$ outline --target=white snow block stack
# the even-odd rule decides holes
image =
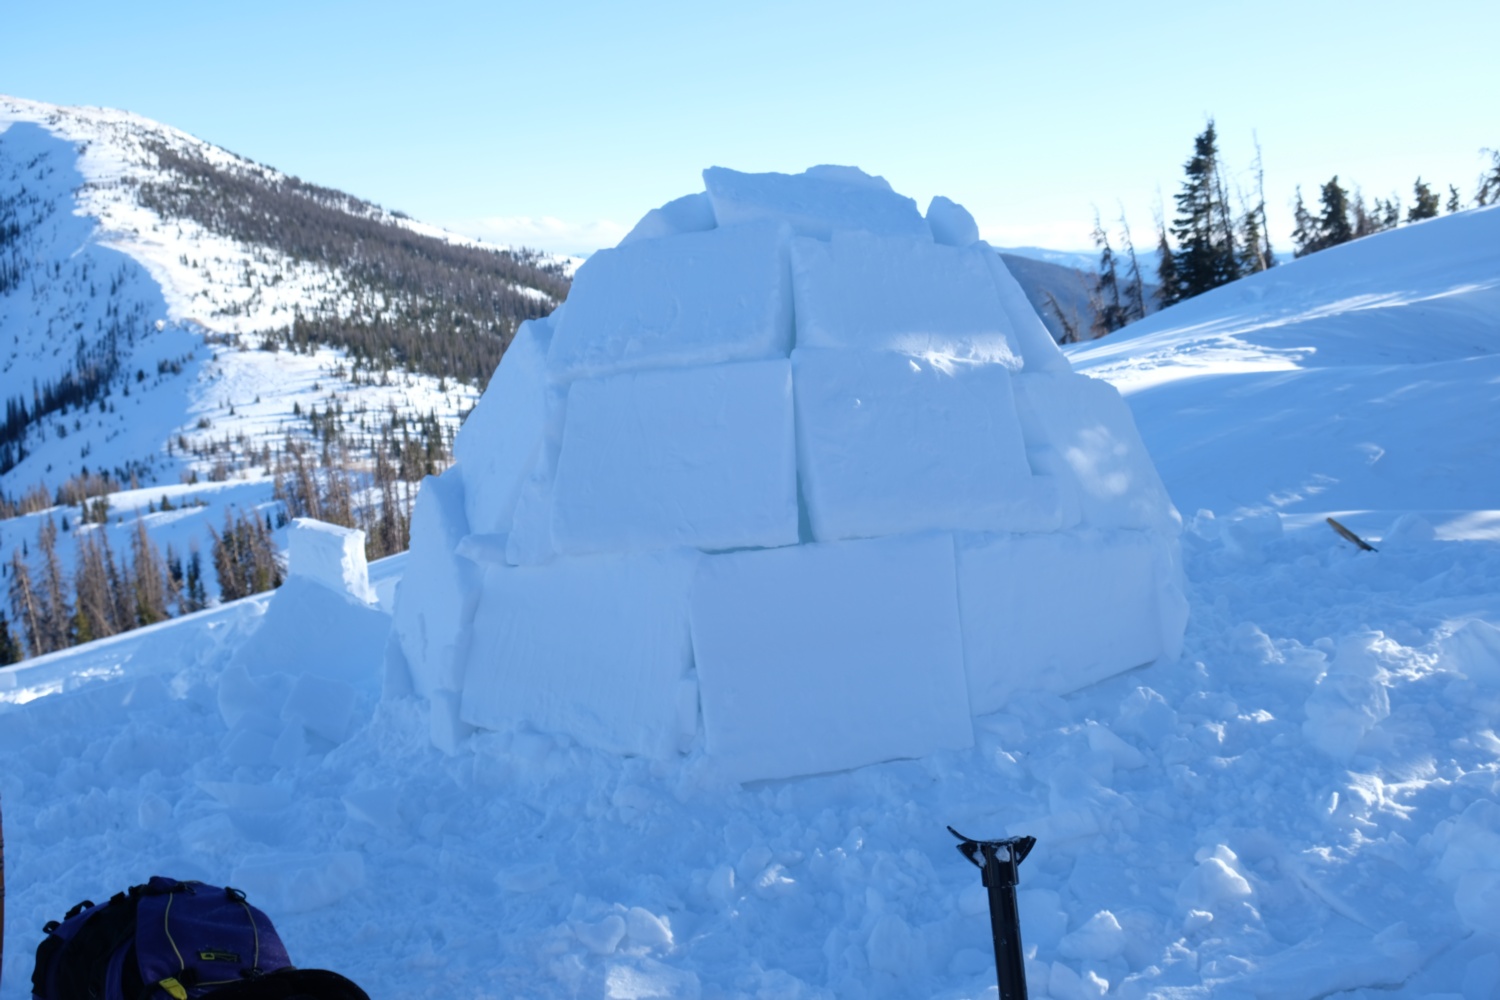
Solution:
[[[692,594],[692,641],[699,678],[707,754],[737,780],[780,778],[852,768],[881,761],[971,746],[973,738],[965,681],[952,540],[949,535],[926,535],[704,556]]]
[[[375,603],[377,599],[369,580],[368,565],[364,549],[365,532],[306,518],[293,519],[288,531],[288,577],[303,579],[362,603]]]
[[[1176,535],[1180,530],[1180,518],[1170,500],[1135,425],[1130,410],[1116,389],[1104,381],[1071,373],[1023,373],[1015,379],[1017,413],[1033,464],[1053,473],[1076,495],[1083,525],[1106,528],[1158,529]]]
[[[702,173],[718,226],[728,227],[769,220],[785,221],[798,235],[826,239],[838,232],[862,232],[927,241],[933,237],[914,200],[894,193],[886,181],[851,167],[819,166],[797,176],[778,173],[746,173],[713,166]]]
[[[569,392],[568,413],[554,485],[551,528],[556,551],[569,555],[689,546],[706,550],[795,544],[799,540],[791,364],[780,360],[625,374],[573,383]]]
[[[675,199],[660,207],[649,211],[618,244],[622,246],[645,239],[651,239],[709,230],[717,227],[711,202],[706,193],[701,192]]]
[[[687,366],[784,357],[791,347],[792,320],[787,253],[790,232],[783,223],[765,222],[756,225],[691,233],[668,239],[644,240],[594,254],[578,271],[565,309],[559,316],[548,352],[548,369],[553,380],[561,382],[647,368]]]
[[[255,677],[278,673],[296,676],[310,675],[360,686],[378,686],[391,619],[376,603],[368,579],[363,532],[307,519],[297,519],[289,532],[289,570],[287,580],[271,597],[264,619],[253,635],[235,653],[230,663]]]
[[[464,484],[456,467],[440,476],[424,478],[412,516],[411,543],[406,568],[397,590],[392,628],[410,672],[413,691],[428,700],[434,743],[451,753],[466,733],[457,718],[458,695],[461,690],[471,625],[482,575],[473,563],[456,553],[467,532]]]
[[[1013,400],[1010,370],[1001,364],[919,359],[898,353],[797,348],[793,355],[801,484],[814,539],[826,541],[938,529],[985,531],[1043,531],[1061,528],[1062,510],[1055,479],[1032,475]]]
[[[1021,350],[1009,333],[1010,321],[999,299],[984,248],[964,249],[904,239],[883,238],[863,233],[839,233],[829,242],[803,238],[792,242],[792,267],[796,304],[797,346],[899,351],[910,355],[938,355],[989,361],[1021,369]]]
[[[1081,530],[1031,535],[959,537],[958,575],[969,697],[976,715],[1002,709],[1010,696],[1019,691],[1069,692],[1156,659],[1164,653],[1155,551],[1161,540],[1146,532]]]
[[[527,728],[566,734],[588,746],[620,753],[659,757],[677,751],[684,737],[679,701],[692,664],[688,622],[688,600],[698,552],[675,551],[650,554],[569,559],[534,568],[491,566],[485,574],[465,675],[461,717],[465,722],[485,729],[510,732]]]
[[[971,214],[961,205],[939,194],[931,200],[926,217],[935,242],[953,247],[967,247],[979,241],[978,227]]]
[[[552,326],[551,317],[522,323],[485,391],[459,430],[453,445],[455,459],[462,469],[464,508],[469,529],[476,533],[508,533],[520,495],[543,441],[547,409],[545,367]]]

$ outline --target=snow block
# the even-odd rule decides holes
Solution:
[[[303,675],[297,679],[280,713],[283,722],[300,724],[307,730],[335,743],[341,742],[347,734],[353,717],[357,696],[356,691],[349,684],[320,677]]]
[[[274,913],[303,913],[332,905],[363,886],[366,878],[363,856],[355,852],[338,852],[329,854],[274,854],[248,858],[237,865],[232,874],[233,886],[242,888],[257,904]]]
[[[1040,531],[1061,528],[1063,512],[1055,479],[1031,475],[1012,396],[1010,372],[1004,365],[917,359],[896,353],[798,348],[793,355],[800,481],[814,538],[825,541],[938,529]]]
[[[1128,405],[1114,387],[1103,381],[1071,373],[1023,373],[1015,378],[1016,406],[1029,452],[1050,453],[1054,458],[1033,457],[1034,466],[1055,468],[1065,487],[1076,491],[1083,525],[1103,528],[1158,529],[1176,536],[1182,523],[1140,437]]]
[[[686,608],[698,552],[673,552],[571,559],[540,567],[491,567],[486,571],[465,678],[461,715],[463,722],[496,732],[528,728],[563,733],[594,749],[662,757],[678,749],[678,688],[692,664]]]
[[[546,393],[546,414],[541,442],[533,457],[520,493],[506,540],[506,558],[513,565],[540,565],[550,561],[554,556],[551,534],[552,500],[553,483],[566,419],[568,394],[567,387],[554,387]]]
[[[1026,372],[1041,372],[1046,371],[1071,372],[1071,365],[1041,320],[997,251],[987,244],[981,243],[973,248],[983,254],[998,296],[1008,321],[1008,328],[1019,348]]]
[[[929,205],[926,218],[935,242],[953,247],[967,247],[979,240],[977,224],[970,213],[961,205],[943,196],[934,196]]]
[[[914,200],[894,193],[882,178],[872,177],[853,167],[815,167],[800,175],[776,173],[745,173],[720,167],[709,167],[702,175],[719,227],[732,227],[771,219],[787,221],[798,235],[828,240],[834,233],[858,231],[930,241],[931,233]]]
[[[424,478],[412,513],[410,550],[406,567],[397,589],[392,628],[410,671],[413,689],[423,698],[431,698],[436,690],[461,691],[464,657],[481,575],[475,565],[455,552],[469,531],[465,510],[465,485],[457,465],[440,476]]]
[[[462,468],[464,508],[472,532],[509,532],[518,499],[544,435],[546,415],[545,359],[551,335],[551,320],[529,320],[522,324],[508,347],[487,388],[455,437],[453,448],[457,464]]]
[[[295,676],[306,674],[377,688],[380,682],[391,617],[372,605],[359,604],[303,577],[293,576],[276,591],[257,630],[237,649],[228,666],[242,666],[251,677],[279,673]]]
[[[982,249],[962,249],[908,239],[883,238],[862,233],[840,233],[829,242],[800,238],[792,242],[791,256],[798,347],[853,348],[899,351],[916,355],[934,354],[1002,363],[1018,370],[1022,367],[1021,351],[1008,332],[1009,325]]]
[[[799,540],[791,362],[779,360],[619,375],[571,384],[566,423],[554,485],[551,529],[554,546],[562,554],[632,551],[683,546],[716,549],[794,544]]]
[[[737,780],[780,778],[852,768],[876,762],[971,746],[973,740],[963,669],[963,649],[956,596],[953,543],[949,535],[926,535],[739,552],[703,557],[692,593],[692,642],[699,679],[707,753]]]
[[[1014,692],[1035,690],[1063,694],[1157,659],[1164,652],[1153,549],[1168,542],[1152,532],[1083,530],[1039,535],[959,536],[957,564],[969,698],[976,715],[1000,710]]]
[[[364,547],[365,536],[362,530],[343,527],[307,518],[293,519],[288,531],[288,577],[303,579],[365,604],[376,604],[376,594],[370,584]]]
[[[641,240],[658,238],[692,232],[704,231],[716,228],[716,221],[711,203],[706,193],[702,192],[675,199],[658,208],[650,210],[620,242],[619,247]]]
[[[681,235],[670,239],[643,240],[594,254],[577,272],[566,307],[557,319],[547,361],[551,379],[560,382],[633,370],[785,357],[792,340],[791,297],[787,258],[788,228],[775,222],[756,225]]]

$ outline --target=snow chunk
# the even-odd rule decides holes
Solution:
[[[1023,374],[1014,378],[1016,406],[1026,444],[1034,466],[1041,472],[1054,473],[1076,491],[1083,525],[1104,528],[1154,528],[1177,534],[1181,521],[1142,442],[1129,409],[1117,390],[1106,382],[1070,373]]]
[[[288,569],[290,577],[303,579],[366,604],[374,604],[377,599],[369,581],[364,532],[307,518],[293,519],[288,531]]]
[[[340,852],[331,854],[299,854],[271,855],[247,859],[234,869],[230,881],[235,887],[243,889],[257,905],[271,913],[303,913],[332,905],[363,886],[366,878],[363,855],[353,852]]]
[[[623,753],[660,756],[676,751],[678,735],[678,685],[692,663],[686,607],[698,553],[675,551],[640,555],[578,558],[532,568],[490,566],[485,575],[465,677],[461,716],[464,722],[499,732],[528,728],[564,733],[591,747]]]
[[[992,361],[1021,369],[1021,351],[1009,333],[1007,320],[988,269],[987,252],[856,233],[836,235],[829,243],[803,237],[792,242],[791,262],[796,305],[796,334],[798,347],[831,347],[892,350],[918,355],[930,354]]]
[[[620,242],[618,247],[641,240],[658,238],[713,229],[717,226],[711,201],[705,191],[675,199],[658,208],[650,210]]]
[[[815,539],[826,541],[935,529],[1036,531],[1060,528],[1062,515],[1055,481],[1031,476],[1011,394],[1010,372],[1003,365],[923,361],[893,353],[799,348],[794,353],[798,451],[802,489]]]
[[[435,691],[460,691],[469,628],[481,575],[475,566],[455,553],[467,530],[464,481],[459,477],[470,470],[455,467],[436,477],[424,478],[412,513],[410,554],[397,591],[392,627],[411,674],[413,688],[421,697],[430,698]]]
[[[1321,678],[1305,705],[1306,717],[1302,731],[1311,744],[1337,760],[1346,761],[1352,757],[1366,734],[1391,714],[1385,680],[1385,673],[1375,653],[1375,646],[1385,638],[1379,633],[1365,633],[1348,637],[1341,641],[1329,671]]]
[[[958,576],[970,701],[976,715],[996,711],[1017,691],[1032,690],[1067,693],[1160,657],[1163,649],[1153,550],[1166,543],[1158,536],[1142,532],[1101,532],[1087,529],[1063,533],[988,537],[959,537]]]
[[[566,418],[568,394],[566,388],[551,387],[546,394],[544,428],[541,442],[534,454],[519,496],[509,532],[505,537],[506,561],[513,565],[539,565],[550,561],[555,555],[551,533],[552,501],[554,479]]]
[[[972,215],[961,205],[943,196],[934,196],[929,205],[926,218],[934,240],[940,244],[957,247],[968,247],[979,240],[978,227]]]
[[[577,273],[565,308],[558,317],[546,360],[551,377],[560,382],[629,370],[767,359],[788,354],[792,337],[792,304],[787,254],[788,228],[775,222],[683,235],[670,239],[646,240],[594,254]]]
[[[545,359],[551,338],[552,318],[522,323],[485,391],[459,430],[453,445],[454,456],[463,473],[462,501],[470,530],[479,533],[508,532],[527,476],[544,436],[546,415]]]
[[[340,681],[304,675],[297,679],[281,711],[283,721],[300,724],[307,730],[335,743],[341,742],[346,735],[353,717],[357,691],[349,685]]]
[[[837,770],[973,744],[963,677],[963,654],[955,592],[952,543],[946,534],[812,545],[704,557],[692,593],[692,638],[700,684],[707,752],[738,780],[777,778]]]
[[[295,676],[306,674],[358,684],[378,684],[392,618],[375,606],[356,602],[304,577],[293,576],[275,592],[257,630],[234,654],[229,666],[240,666],[253,676],[283,673]]]
[[[1058,952],[1067,958],[1106,961],[1120,954],[1124,950],[1128,937],[1115,915],[1108,909],[1097,913],[1079,928],[1063,937],[1059,944]]]
[[[814,167],[800,176],[777,173],[745,173],[721,167],[709,167],[702,175],[719,226],[737,226],[767,219],[786,220],[798,235],[828,240],[836,232],[859,231],[931,241],[931,233],[914,200],[894,193],[883,178],[871,177],[854,167]]]
[[[552,540],[558,552],[568,555],[685,546],[709,549],[795,544],[798,539],[797,489],[790,362],[776,360],[671,371],[635,373],[575,382],[570,389],[565,430],[553,489]]]
[[[1466,677],[1476,682],[1492,686],[1500,686],[1500,629],[1480,619],[1466,620],[1439,642],[1438,666]]]

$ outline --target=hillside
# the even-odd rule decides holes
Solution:
[[[6,410],[0,428],[0,554],[8,587],[14,552],[34,556],[46,520],[59,529],[55,550],[66,573],[77,566],[77,534],[101,531],[113,552],[126,554],[139,518],[156,545],[184,561],[195,547],[208,557],[214,531],[227,532],[225,516],[281,519],[322,505],[314,490],[350,492],[337,518],[380,530],[372,552],[404,548],[405,521],[417,480],[446,464],[453,434],[487,382],[520,322],[545,315],[565,298],[573,262],[457,237],[340,192],[304,182],[158,123],[116,110],[60,107],[0,96],[0,391]]]
[[[303,182],[136,115],[100,109],[59,107],[0,96],[0,373],[5,385],[6,418],[0,438],[0,493],[14,497],[41,481],[54,489],[86,468],[125,481],[173,483],[186,474],[219,478],[264,467],[264,449],[283,445],[287,435],[315,441],[339,432],[366,455],[399,413],[408,420],[435,413],[449,432],[483,386],[520,321],[545,314],[566,296],[568,264],[530,252],[489,247],[435,230],[343,193]],[[338,431],[312,424],[310,413],[337,410]]]
[[[1500,209],[1435,219],[1321,253],[1160,312],[1116,340],[1072,349],[1074,366],[1120,386],[1187,525],[1182,540],[1191,614],[1182,659],[1141,668],[1065,696],[1023,695],[976,721],[976,747],[808,778],[736,785],[714,778],[696,753],[661,762],[594,752],[547,731],[471,739],[451,758],[432,748],[420,706],[374,654],[343,691],[345,710],[308,731],[310,690],[234,663],[274,621],[319,625],[269,594],[0,671],[0,793],[5,805],[9,885],[6,954],[28,955],[44,920],[154,872],[230,881],[270,910],[299,963],[336,966],[385,996],[967,998],[995,996],[985,892],[943,825],[977,836],[1036,835],[1039,843],[1021,868],[1020,905],[1032,997],[1380,999],[1500,996],[1500,788],[1500,602],[1499,465],[1492,421],[1500,391]],[[1346,516],[1380,551],[1359,552],[1320,523],[1324,513]],[[407,556],[371,567],[384,610]],[[27,996],[25,961],[8,963],[0,1000]],[[334,633],[322,641],[367,651],[381,636]],[[1080,608],[1094,581],[1078,580]]]

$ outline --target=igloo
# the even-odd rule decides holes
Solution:
[[[551,732],[607,752],[658,757],[697,752],[734,780],[788,778],[973,745],[972,719],[1028,691],[1067,692],[1178,651],[1187,619],[1179,571],[1179,521],[1121,397],[1110,385],[1075,374],[966,210],[942,197],[926,213],[879,178],[848,167],[817,167],[798,175],[704,171],[705,189],[649,212],[617,247],[597,253],[579,269],[568,301],[547,318],[524,324],[455,443],[456,465],[423,484],[414,514],[409,565],[395,597],[394,651],[430,708],[434,743],[453,753],[473,730]]]

